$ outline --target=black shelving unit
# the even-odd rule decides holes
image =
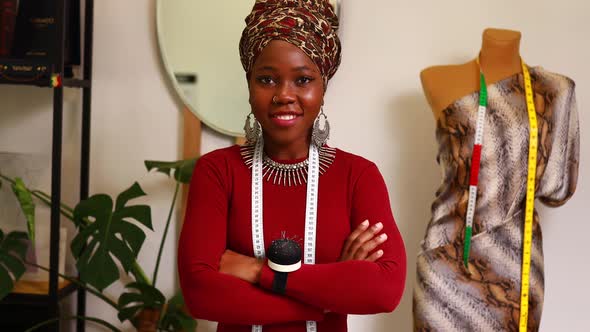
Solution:
[[[53,88],[52,168],[51,191],[52,196],[50,238],[50,260],[49,289],[48,294],[33,294],[11,293],[0,302],[0,316],[4,316],[0,323],[0,331],[9,331],[2,326],[4,319],[15,321],[23,319],[25,324],[34,321],[33,317],[27,316],[25,308],[45,313],[47,318],[59,317],[59,301],[77,291],[77,316],[84,316],[86,309],[86,295],[84,290],[71,283],[60,290],[58,282],[59,250],[60,236],[60,217],[61,187],[63,106],[63,88],[82,88],[82,117],[80,179],[80,201],[89,197],[89,172],[92,72],[93,34],[94,0],[84,0],[84,34],[82,78],[64,78],[64,59],[66,16],[66,0],[51,0],[56,1],[58,10],[56,15],[57,29],[57,37],[55,42],[59,45],[54,63],[35,60],[0,58],[0,84],[23,85]],[[20,66],[30,66],[35,73],[32,77],[25,77],[18,79],[11,77],[9,71],[13,70],[15,65]],[[60,331],[59,321],[42,331]],[[77,320],[77,332],[84,332],[85,325],[83,320]]]

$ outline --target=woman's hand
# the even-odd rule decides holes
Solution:
[[[383,250],[378,250],[369,255],[370,252],[387,240],[387,235],[384,233],[377,235],[382,229],[384,225],[380,222],[369,227],[369,221],[365,220],[363,223],[359,224],[355,230],[349,235],[342,250],[340,261],[355,260],[363,260],[373,262],[380,258],[383,254]]]
[[[220,262],[219,272],[233,276],[253,284],[257,283],[259,279],[259,276],[263,266],[263,261],[257,259],[253,257],[246,256],[235,252],[231,250],[226,250],[222,256]]]

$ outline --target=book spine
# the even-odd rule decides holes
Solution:
[[[11,55],[12,41],[13,43],[15,23],[17,12],[17,0],[0,0],[0,57],[7,57]]]
[[[64,56],[64,61],[66,66],[75,66],[81,64],[81,7],[80,0],[67,0],[66,5],[66,34]]]

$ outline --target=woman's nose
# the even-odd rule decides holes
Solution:
[[[295,102],[296,98],[296,93],[294,87],[288,82],[281,82],[278,86],[275,97],[273,101],[278,104],[287,104]]]

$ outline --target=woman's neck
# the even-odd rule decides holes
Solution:
[[[285,143],[276,142],[269,138],[265,137],[264,148],[266,155],[273,159],[278,160],[290,160],[303,159],[308,157],[310,143],[311,143],[309,138],[305,138],[293,142]]]
[[[500,79],[513,73],[520,71],[521,66],[521,62],[519,50],[520,45],[521,35],[518,31],[495,29],[486,29],[483,34],[482,47],[479,56],[480,65],[482,70],[486,76],[490,76],[493,80],[494,77]]]

